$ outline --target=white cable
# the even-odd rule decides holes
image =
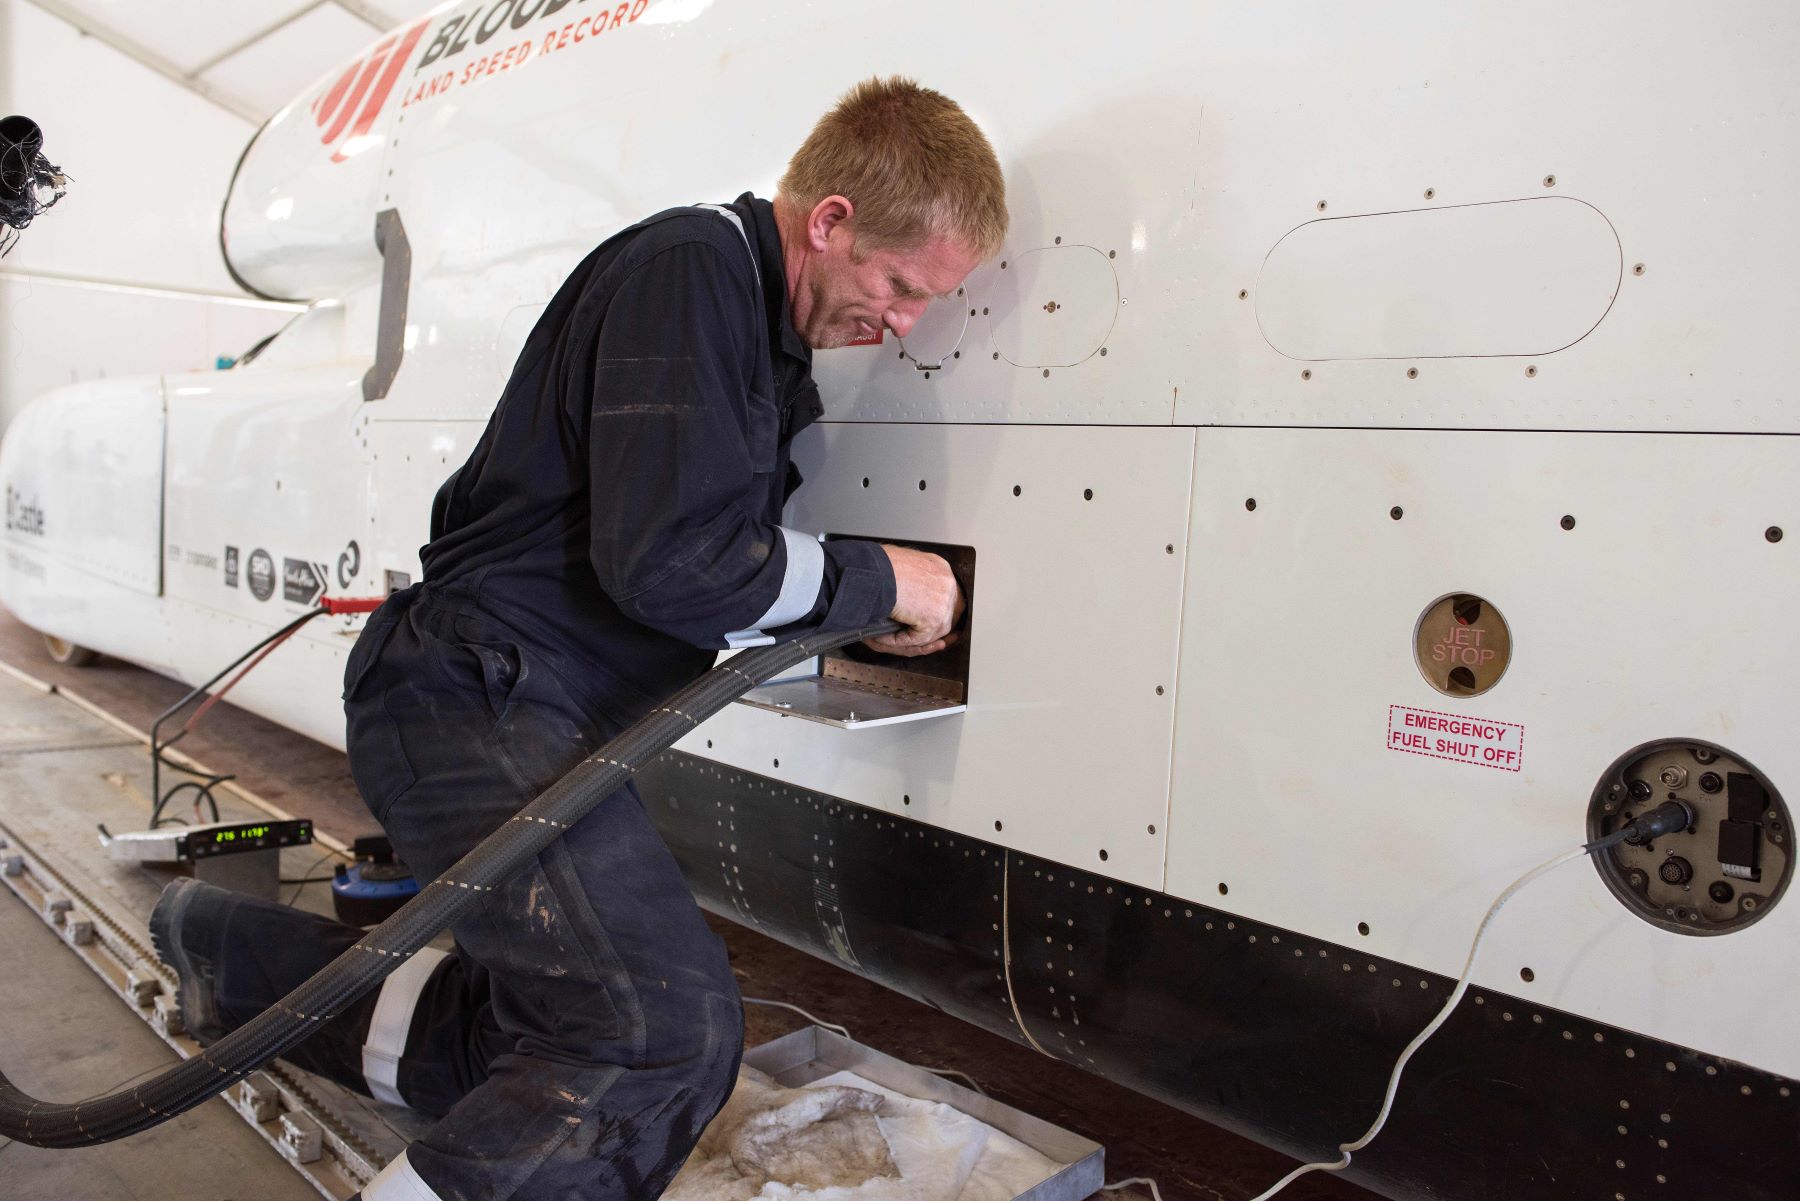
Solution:
[[[1101,1185],[1101,1191],[1115,1191],[1133,1185],[1141,1184],[1148,1186],[1154,1201],[1163,1201],[1156,1181],[1152,1178],[1133,1177]]]
[[[1466,992],[1485,935],[1499,911],[1517,892],[1540,876],[1571,860],[1583,857],[1590,852],[1589,846],[1578,846],[1529,871],[1506,888],[1491,905],[1478,927],[1462,972],[1450,996],[1437,1014],[1403,1050],[1392,1069],[1381,1109],[1372,1126],[1358,1140],[1340,1145],[1341,1156],[1338,1160],[1309,1163],[1298,1167],[1251,1201],[1268,1201],[1294,1180],[1311,1171],[1338,1171],[1350,1165],[1352,1154],[1368,1146],[1384,1127],[1393,1106],[1402,1073],[1411,1057],[1448,1019]]]
[[[962,1079],[974,1091],[983,1096],[988,1095],[974,1077],[963,1071],[952,1069],[929,1067],[922,1065],[911,1065],[925,1072],[942,1077],[956,1077]]]
[[[815,1025],[838,1034],[847,1039],[853,1039],[847,1027],[823,1021],[804,1009],[786,1002],[745,996],[741,999],[747,1004],[754,1004],[785,1009],[800,1015]],[[974,1077],[961,1070],[910,1065],[937,1076],[960,1077],[976,1092],[984,1096],[988,1095]]]
[[[1003,848],[1003,880],[1001,930],[1002,935],[1003,973],[1008,1000],[1016,1024],[1030,1046],[1041,1054],[1053,1058],[1038,1042],[1024,1023],[1015,995],[1011,972],[1012,960],[1010,937],[1010,899],[1009,876],[1010,853]]]
[[[747,1004],[754,1004],[785,1009],[800,1015],[819,1027],[832,1031],[847,1039],[852,1038],[846,1027],[824,1021],[797,1006],[780,1001],[745,996],[741,999]]]

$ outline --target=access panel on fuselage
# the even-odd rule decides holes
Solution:
[[[756,773],[1152,887],[1162,880],[1174,685],[1193,430],[922,426],[829,423],[797,439],[796,460],[808,478],[788,512],[787,524],[803,531],[970,546],[976,552],[967,713],[850,731],[734,705],[677,746]]]
[[[1664,738],[1706,739],[1751,762],[1788,796],[1800,789],[1800,751],[1792,737],[1794,553],[1800,482],[1792,439],[1755,436],[1212,429],[1199,431],[1169,822],[1168,893],[1454,977],[1486,907],[1515,877],[1587,839],[1589,801],[1616,759],[1640,744]],[[1641,920],[1614,899],[1591,863],[1571,862],[1512,899],[1491,930],[1475,980],[1486,987],[1790,1076],[1800,1074],[1800,1044],[1783,1008],[1769,1004],[1800,980],[1800,906],[1782,903],[1743,930],[1708,938],[1672,933]],[[1704,833],[1655,843],[1656,855],[1718,856]],[[1437,600],[1450,595],[1484,600],[1428,627]],[[1470,671],[1466,687],[1449,681],[1433,650]],[[1509,659],[1496,677],[1487,650]]]

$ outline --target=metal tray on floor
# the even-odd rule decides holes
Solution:
[[[768,1075],[784,1087],[799,1087],[846,1069],[884,1087],[921,1100],[942,1102],[999,1130],[1063,1166],[1049,1178],[1019,1195],[1016,1201],[1079,1201],[1096,1193],[1104,1182],[1104,1148],[1099,1144],[936,1075],[814,1025],[744,1051],[743,1063]]]

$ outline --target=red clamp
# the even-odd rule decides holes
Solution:
[[[384,597],[344,598],[322,597],[319,604],[329,615],[348,615],[369,613],[379,608],[386,601]]]

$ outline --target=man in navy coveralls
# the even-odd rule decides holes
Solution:
[[[788,440],[822,414],[810,352],[913,326],[932,297],[953,293],[974,267],[997,252],[1007,227],[1002,175],[988,140],[953,101],[900,78],[860,83],[818,124],[790,163],[773,203],[751,196],[661,212],[607,239],[572,272],[531,333],[480,443],[436,496],[422,584],[397,593],[370,619],[346,666],[350,766],[365,801],[420,880],[432,879],[569,769],[711,664],[718,650],[810,629],[857,628],[891,617],[905,627],[877,647],[908,656],[941,650],[963,607],[956,580],[940,557],[872,542],[816,539],[778,524],[799,476],[788,460]],[[363,1190],[364,1201],[657,1197],[733,1088],[742,1038],[741,1004],[722,944],[708,928],[632,787],[610,798],[454,927],[455,953],[422,951],[288,1058],[375,1096],[443,1116]],[[244,1023],[354,942],[360,930],[183,880],[169,888],[151,921],[160,952],[180,971],[187,1028],[206,1040]]]

